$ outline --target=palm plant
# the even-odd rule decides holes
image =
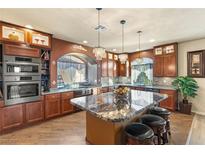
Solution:
[[[188,97],[192,97],[193,98],[197,95],[197,91],[199,87],[196,81],[196,79],[195,81],[192,77],[184,76],[181,76],[177,77],[173,82],[172,84],[177,90],[178,88],[183,97],[183,103],[188,103]]]

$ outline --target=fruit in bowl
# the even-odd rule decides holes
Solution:
[[[115,92],[114,93],[119,95],[123,95],[128,93],[129,92],[129,88],[127,87],[119,87],[113,91]]]

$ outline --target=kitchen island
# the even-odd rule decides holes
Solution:
[[[157,105],[162,101],[167,98],[167,95],[163,94],[156,93],[143,91],[134,90],[130,90],[127,97],[128,103],[121,109],[117,108],[116,103],[116,98],[114,92],[103,93],[99,95],[95,95],[87,96],[71,99],[71,104],[81,109],[86,111],[86,140],[91,144],[124,144],[124,135],[123,131],[125,126],[131,122],[137,120],[139,116],[140,116],[146,112],[148,108]]]

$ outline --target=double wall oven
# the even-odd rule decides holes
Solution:
[[[41,59],[39,58],[24,57],[12,56],[5,55],[3,58],[4,65],[2,66],[4,67],[3,71],[4,77],[4,93],[5,105],[9,105],[27,102],[40,100],[41,74],[40,70],[41,63]]]

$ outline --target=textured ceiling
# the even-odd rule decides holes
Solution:
[[[141,38],[141,49],[146,49],[151,48],[155,45],[158,45],[163,43],[180,42],[194,39],[205,38],[205,9],[130,9],[114,9],[104,8],[101,13],[101,21],[102,25],[106,26],[107,30],[103,31],[101,37],[101,45],[108,50],[117,49],[116,53],[121,51],[121,29],[120,20],[124,18],[127,22],[125,26],[125,51],[130,52],[136,51],[138,47],[138,37],[136,32],[139,30],[143,31]],[[89,46],[97,46],[97,34],[94,29],[97,25],[97,13],[95,9],[89,9],[84,9],[0,9],[0,18],[1,20],[17,24],[24,26],[24,25],[28,24],[32,25],[36,29],[54,34],[54,37],[66,40],[73,42],[82,43],[83,40],[87,40]],[[155,40],[155,42],[150,42],[151,38]]]

